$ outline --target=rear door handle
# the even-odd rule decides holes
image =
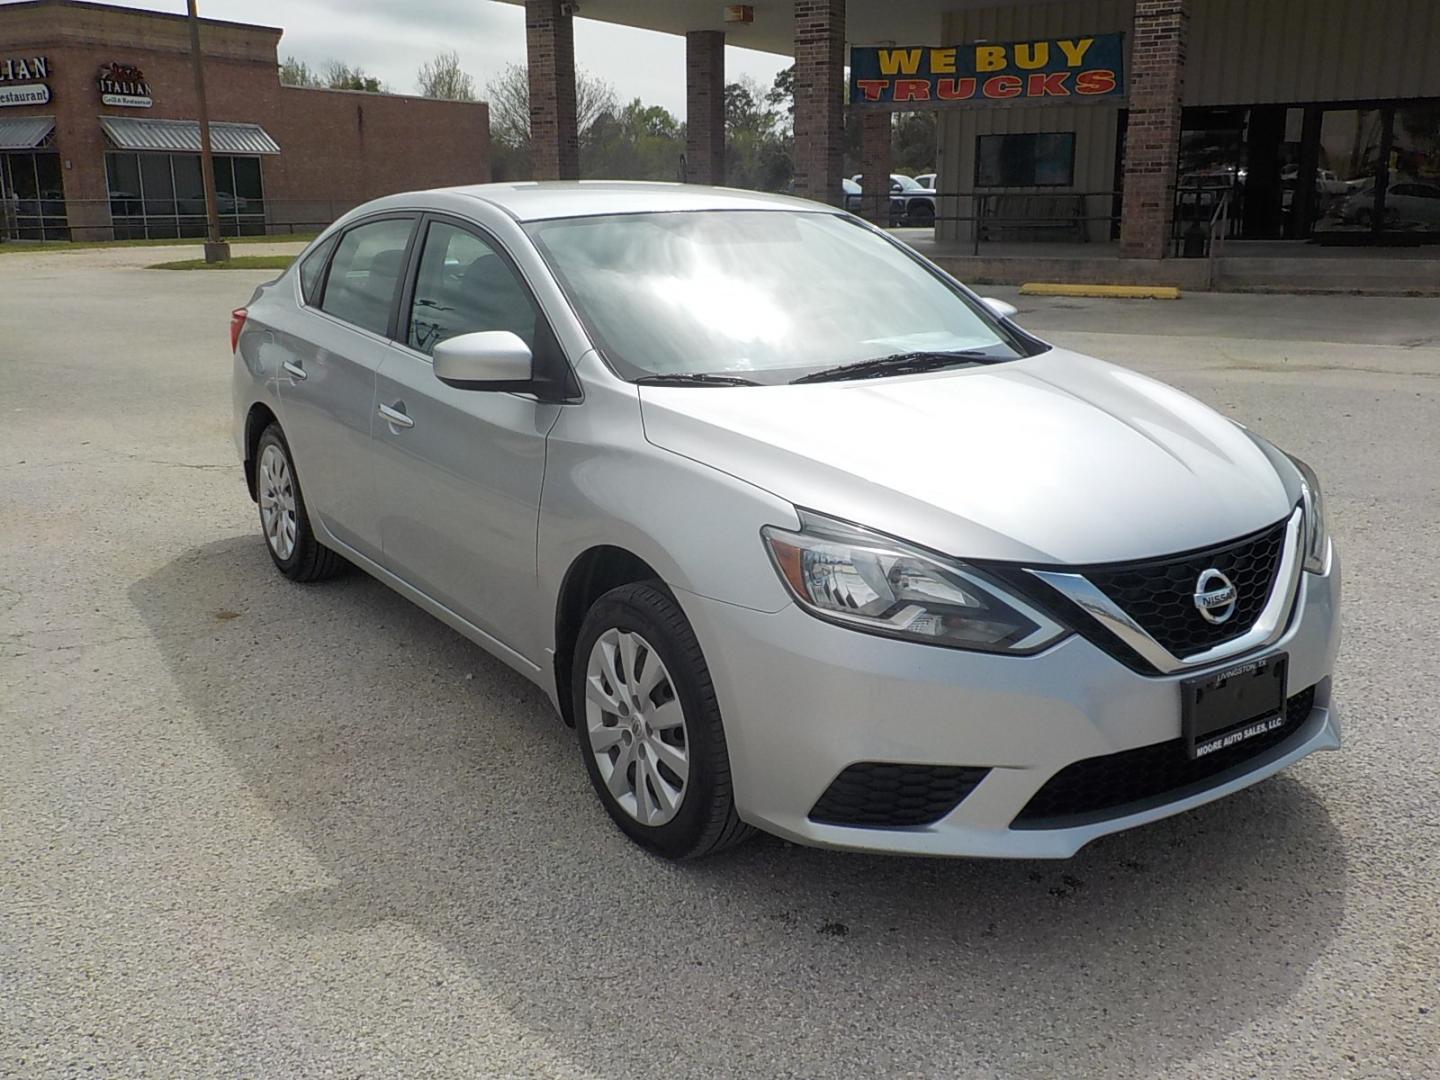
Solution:
[[[378,409],[379,414],[394,428],[412,428],[415,421],[399,408],[381,404]],[[397,401],[397,405],[402,404]]]
[[[285,361],[282,366],[294,379],[302,381],[309,377],[301,366],[291,361]]]

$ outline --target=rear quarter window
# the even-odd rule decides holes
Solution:
[[[328,238],[305,257],[300,266],[299,272],[301,289],[304,302],[308,305],[314,306],[318,304],[320,286],[323,279],[324,269],[338,238],[338,233]]]

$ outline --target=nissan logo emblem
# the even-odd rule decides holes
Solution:
[[[1237,589],[1224,573],[1212,567],[1203,571],[1198,577],[1193,598],[1197,610],[1206,621],[1213,624],[1223,624],[1234,614],[1237,600]]]

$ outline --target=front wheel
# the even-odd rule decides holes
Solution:
[[[926,203],[919,203],[912,206],[909,213],[909,224],[916,227],[933,227],[935,220],[935,212],[934,207]]]
[[[676,602],[655,582],[618,587],[600,598],[583,621],[572,664],[572,692],[578,738],[587,773],[609,815],[628,836],[646,848],[673,860],[708,855],[743,840],[751,831],[736,814],[723,726],[707,666],[691,627]]]

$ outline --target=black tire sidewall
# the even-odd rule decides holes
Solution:
[[[723,731],[710,677],[692,632],[677,603],[659,586],[646,584],[623,587],[601,597],[586,616],[572,657],[571,689],[578,741],[586,771],[610,817],[627,835],[643,846],[671,858],[682,858],[691,853],[704,838],[717,810],[717,777],[712,766],[718,748],[721,755],[725,754]],[[586,672],[592,648],[601,635],[611,629],[638,633],[655,649],[668,671],[685,715],[687,751],[691,768],[682,804],[676,816],[661,826],[645,826],[626,812],[606,790],[589,741],[585,701]],[[656,616],[655,608],[672,610],[689,640],[675,640],[677,635]],[[729,811],[728,783],[722,807]]]
[[[263,539],[267,550],[278,569],[287,576],[294,577],[299,576],[309,554],[310,547],[317,543],[312,532],[296,467],[287,442],[278,424],[271,424],[261,435],[256,446],[255,456],[257,481],[257,513],[260,519]],[[279,556],[264,534],[263,514],[259,510],[259,463],[266,447],[273,444],[283,453],[290,475],[296,502],[296,540],[289,557],[284,560]]]

